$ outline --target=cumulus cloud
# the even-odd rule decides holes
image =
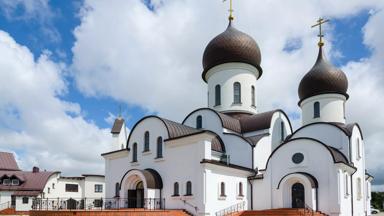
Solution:
[[[138,105],[172,119],[181,120],[189,112],[197,107],[206,106],[207,87],[201,79],[202,66],[201,61],[203,51],[207,43],[216,35],[224,30],[227,24],[226,18],[228,5],[220,1],[186,0],[153,1],[156,7],[148,7],[143,3],[152,1],[98,1],[86,0],[80,13],[81,23],[74,31],[76,41],[72,49],[74,55],[72,69],[78,87],[84,94],[95,97],[108,96],[127,103]],[[310,28],[317,17],[322,16],[333,19],[352,17],[364,10],[373,10],[368,22],[363,30],[365,44],[374,51],[371,57],[355,62],[350,62],[343,67],[350,80],[350,100],[347,107],[349,120],[360,122],[364,130],[367,149],[367,166],[377,177],[377,184],[384,184],[379,165],[380,155],[384,155],[384,147],[379,145],[383,137],[384,126],[380,122],[381,116],[370,120],[365,114],[374,113],[380,115],[381,99],[384,95],[383,89],[379,84],[382,79],[383,39],[383,21],[382,14],[383,2],[374,0],[362,1],[311,1],[305,0],[293,1],[288,4],[284,1],[264,1],[234,1],[235,13],[235,26],[253,36],[258,42],[262,52],[264,74],[259,81],[258,92],[258,106],[261,111],[279,107],[296,117],[299,112],[297,90],[300,79],[313,65],[317,55],[316,38],[316,31]],[[332,47],[332,24],[328,27],[326,47],[327,55],[333,59],[344,54]],[[294,124],[299,127],[299,119],[294,119]]]
[[[59,99],[68,92],[67,85],[64,74],[66,68],[64,64],[54,62],[50,59],[49,52],[45,52],[40,56],[35,58],[28,48],[20,45],[6,32],[0,31],[0,146],[0,150],[15,152],[22,168],[29,170],[34,165],[39,166],[43,169],[64,171],[64,174],[78,175],[84,172],[90,172],[103,173],[103,165],[100,153],[105,152],[110,144],[109,135],[109,130],[98,128],[94,123],[86,121],[81,115],[81,108],[79,104]]]

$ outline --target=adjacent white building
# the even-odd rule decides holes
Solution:
[[[31,210],[32,206],[34,205],[44,209],[50,209],[79,208],[83,199],[92,200],[92,203],[86,202],[87,206],[83,204],[83,208],[90,207],[94,208],[95,200],[100,200],[105,198],[105,183],[103,175],[97,175],[87,174],[77,177],[63,177],[60,172],[41,171],[38,167],[33,167],[32,171],[24,171],[20,170],[12,153],[0,152],[0,211],[9,208],[13,208],[17,211],[26,211]]]
[[[293,132],[288,116],[281,110],[259,112],[257,104],[257,87],[262,74],[260,49],[253,38],[235,28],[231,19],[228,28],[209,43],[204,52],[202,77],[208,86],[208,106],[193,111],[180,123],[156,116],[148,116],[135,123],[128,137],[123,119],[117,119],[112,130],[114,140],[114,150],[102,155],[105,159],[106,197],[115,199],[114,205],[127,208],[145,207],[162,207],[172,209],[185,209],[195,215],[213,215],[233,206],[242,206],[249,210],[256,210],[282,208],[301,208],[308,207],[329,215],[370,215],[371,176],[365,171],[365,145],[362,131],[357,123],[349,123],[345,116],[345,111],[348,107],[348,80],[344,73],[327,62],[323,54],[323,44],[319,42],[319,52],[317,60],[313,67],[302,79],[299,88],[299,106],[302,112],[302,126]]]

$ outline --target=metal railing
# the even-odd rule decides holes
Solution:
[[[35,210],[93,210],[91,211],[100,210],[106,210],[129,209],[138,211],[143,209],[148,210],[161,210],[165,209],[165,199],[153,198],[134,199],[128,198],[65,198],[35,198],[32,202],[32,209]]]
[[[244,211],[245,209],[246,202],[244,201],[241,202],[224,209],[219,211],[214,214],[217,216],[227,216],[237,212]]]
[[[8,208],[11,208],[11,202],[9,201],[7,202],[1,203],[0,206],[0,211]]]

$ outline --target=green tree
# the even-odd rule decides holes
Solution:
[[[384,209],[383,205],[384,199],[384,192],[372,192],[372,196],[371,203],[372,206],[377,209],[382,210]]]

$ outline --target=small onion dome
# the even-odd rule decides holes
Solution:
[[[260,74],[258,78],[262,75],[262,68],[260,67],[261,59],[261,55],[259,47],[255,41],[252,37],[238,30],[232,26],[231,20],[226,30],[211,40],[205,49],[203,56],[203,66],[204,70],[202,74],[203,81],[206,81],[206,75],[207,71],[216,66],[221,64],[233,62],[237,62],[246,63],[255,66],[259,70]]]
[[[343,71],[335,67],[328,62],[323,55],[322,45],[319,48],[319,52],[316,63],[312,68],[302,79],[299,85],[298,93],[300,100],[299,104],[304,100],[310,97],[317,95],[330,93],[343,94],[348,100],[347,88],[348,90],[348,80],[346,76]]]

